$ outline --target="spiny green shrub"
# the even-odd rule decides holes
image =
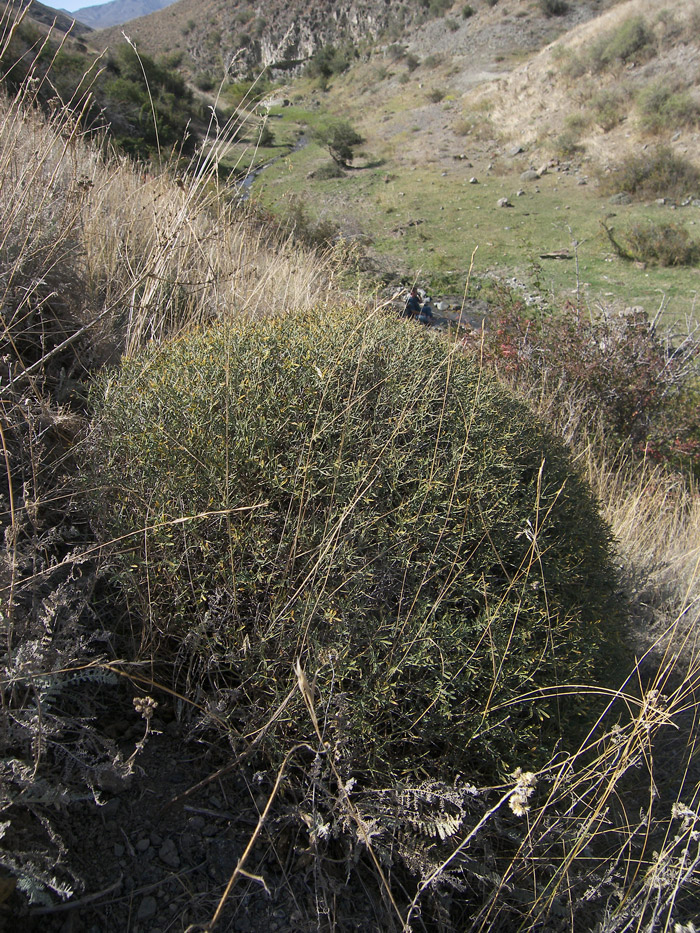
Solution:
[[[690,236],[688,232],[682,225],[675,223],[638,222],[633,224],[624,232],[623,237],[627,252],[636,260],[666,266],[679,266],[696,265],[700,257],[700,246]]]
[[[657,197],[682,198],[686,196],[697,196],[700,191],[700,171],[690,162],[677,155],[670,147],[660,146],[627,157],[606,176],[601,179],[602,189],[607,192],[625,192],[640,198]]]
[[[597,40],[590,49],[587,56],[589,67],[594,71],[600,71],[617,64],[622,64],[644,55],[648,55],[653,47],[654,36],[643,17],[639,16],[632,16],[620,24],[616,29]]]
[[[685,127],[696,127],[700,122],[700,106],[686,91],[676,91],[662,83],[657,83],[643,89],[638,96],[636,102],[642,125],[646,130],[656,133],[666,129],[676,130]]]
[[[573,472],[562,447],[545,433],[525,408],[462,355],[409,323],[383,315],[341,309],[322,318],[308,314],[199,333],[126,361],[98,386],[89,474],[101,487],[95,513],[105,535],[118,540],[124,584],[142,605],[143,641],[158,658],[177,658],[201,682],[227,687],[230,724],[250,735],[291,695],[266,737],[267,749],[278,755],[312,732],[300,698],[293,690],[296,658],[314,681],[325,738],[340,765],[381,780],[426,773],[452,777],[458,771],[493,779],[500,770],[549,752],[578,700],[520,698],[524,694],[599,677],[611,655],[614,627],[608,533],[582,480]]]
[[[634,60],[641,60],[651,57],[655,49],[653,33],[641,16],[633,16],[623,22],[614,30],[599,37],[587,48],[578,53],[567,49],[560,52],[562,73],[571,79],[577,78],[587,72],[598,73]]]

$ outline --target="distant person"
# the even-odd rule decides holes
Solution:
[[[402,313],[403,317],[413,318],[419,315],[421,310],[421,305],[417,287],[413,286],[411,290],[409,298],[408,298],[404,309]]]
[[[430,297],[426,297],[426,299],[420,310],[418,317],[419,322],[426,324],[433,323],[434,315]]]

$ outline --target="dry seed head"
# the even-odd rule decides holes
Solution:
[[[537,779],[535,774],[531,772],[523,772],[519,766],[513,773],[512,776],[516,781],[516,785],[508,801],[509,807],[516,816],[523,816],[529,811],[529,799],[533,792],[537,783]]]
[[[672,817],[675,819],[691,819],[696,817],[694,811],[680,801],[675,801],[672,806]]]
[[[134,708],[146,721],[150,721],[158,704],[152,697],[148,696],[144,697],[134,697],[133,702]]]
[[[681,833],[690,831],[690,840],[697,841],[700,837],[700,832],[693,828],[698,826],[698,815],[690,808],[678,800],[672,804],[672,819],[682,819]]]
[[[511,775],[516,780],[516,789],[521,787],[534,789],[537,783],[537,776],[532,772],[523,772],[519,766]]]

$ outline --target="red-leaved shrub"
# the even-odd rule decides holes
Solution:
[[[700,354],[697,330],[679,337],[660,329],[640,307],[617,312],[605,309],[594,318],[568,302],[560,309],[535,309],[511,290],[499,288],[490,324],[483,337],[483,357],[501,374],[525,390],[548,399],[548,405],[561,417],[563,413],[576,411],[576,433],[596,427],[604,430],[607,439],[618,445],[627,444],[640,454],[700,473],[700,417],[698,413],[698,381],[697,364]]]

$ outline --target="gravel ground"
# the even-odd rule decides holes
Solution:
[[[211,919],[230,878],[256,828],[260,814],[270,794],[274,777],[245,764],[227,771],[221,751],[197,740],[187,740],[183,727],[159,707],[163,719],[153,721],[154,732],[148,739],[129,781],[102,782],[110,788],[101,792],[101,807],[86,802],[71,804],[55,823],[70,854],[71,870],[82,888],[68,901],[48,907],[20,907],[16,894],[1,910],[0,928],[10,933],[159,933],[199,929]],[[329,912],[328,891],[318,889],[308,854],[308,834],[294,830],[294,807],[280,798],[244,865],[249,876],[237,879],[217,925],[217,933],[309,933],[320,928],[319,912]],[[335,894],[333,908],[344,917],[336,929],[366,933],[378,930],[377,919],[365,892],[345,885]],[[125,751],[132,750],[144,733],[143,721],[135,715],[116,720],[105,727]],[[202,787],[182,797],[201,781]]]

